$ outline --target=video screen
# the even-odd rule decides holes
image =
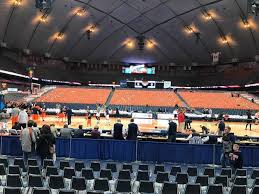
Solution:
[[[155,67],[148,67],[144,64],[139,64],[141,65],[134,65],[126,66],[122,67],[122,73],[127,74],[147,74],[154,75],[155,73]]]

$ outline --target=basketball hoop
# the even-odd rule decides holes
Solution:
[[[40,91],[40,84],[35,83],[31,83],[31,91],[33,95],[37,95]]]

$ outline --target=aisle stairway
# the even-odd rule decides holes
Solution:
[[[253,99],[254,99],[254,103],[258,104],[259,106],[259,98],[256,96],[252,94],[246,93],[241,93],[240,95],[244,98],[245,98],[250,101]]]
[[[115,88],[111,88],[113,89],[111,90],[109,95],[104,105],[106,106],[104,107],[108,107],[110,104],[110,102],[112,98],[115,91]]]

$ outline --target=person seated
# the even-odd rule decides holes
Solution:
[[[192,130],[192,132],[187,138],[188,141],[189,139],[189,144],[204,144],[204,143],[209,141],[209,136],[205,137],[201,137],[199,133],[198,133],[194,130]]]
[[[91,134],[92,138],[97,139],[101,138],[100,137],[99,125],[98,127],[97,124],[91,132]]]
[[[210,130],[211,129],[209,129],[205,126],[204,125],[200,125],[201,129],[202,129],[202,133],[205,134],[209,134]]]
[[[67,124],[65,124],[63,129],[62,127],[60,130],[60,137],[67,138],[71,138],[71,134],[72,130],[73,129],[69,128]]]
[[[84,137],[84,133],[85,133],[83,129],[83,126],[81,125],[79,125],[79,128],[74,130],[72,134],[73,138],[83,138]]]

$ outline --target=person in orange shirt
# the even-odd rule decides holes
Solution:
[[[185,118],[184,111],[181,109],[179,109],[178,116],[178,132],[183,132],[185,122]]]
[[[16,104],[15,105],[15,106],[12,110],[11,114],[12,122],[12,126],[14,126],[16,122],[17,124],[18,122],[18,117],[20,110]]]

